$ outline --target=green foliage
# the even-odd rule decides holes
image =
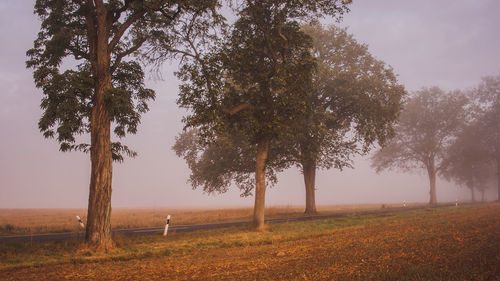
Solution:
[[[88,65],[80,65],[76,71],[68,70],[61,74],[54,68],[51,69],[42,67],[35,71],[34,76],[37,87],[42,89],[44,96],[41,102],[41,107],[44,111],[40,119],[38,124],[41,131],[46,138],[50,138],[57,135],[57,139],[61,144],[60,150],[64,151],[76,149],[78,145],[75,145],[75,135],[81,134],[89,132],[92,96],[94,82],[90,73]]]
[[[46,138],[57,138],[61,151],[78,150],[88,152],[90,145],[85,143],[79,143],[78,136],[90,132],[91,121],[91,113],[97,102],[96,93],[101,82],[107,79],[108,74],[112,84],[105,89],[104,97],[109,119],[114,125],[113,131],[118,138],[122,138],[128,133],[135,134],[142,114],[149,110],[148,103],[155,98],[155,92],[144,85],[144,72],[141,65],[134,60],[124,60],[132,55],[146,63],[153,63],[152,58],[159,57],[160,52],[166,59],[176,54],[172,48],[182,42],[182,37],[187,35],[179,33],[195,25],[207,24],[207,11],[214,12],[218,1],[152,1],[138,0],[86,1],[36,0],[34,11],[41,19],[41,27],[32,49],[27,51],[27,67],[33,69],[36,86],[44,91],[41,106],[44,111],[39,122],[40,130]],[[136,153],[119,142],[114,142],[111,147],[114,160],[123,161],[123,153],[133,157]],[[103,12],[105,17],[105,26],[99,23]],[[104,39],[106,44],[104,49],[101,43]]]
[[[222,193],[227,191],[233,180],[241,190],[243,195],[247,194],[254,187],[254,181],[251,176],[255,166],[255,159],[250,156],[255,155],[255,148],[247,143],[243,143],[246,139],[236,136],[232,140],[227,137],[219,137],[216,142],[202,145],[197,130],[189,130],[182,133],[176,138],[176,142],[173,148],[178,156],[185,159],[191,171],[190,182],[194,188],[202,186],[204,191],[210,194],[215,192]]]
[[[289,38],[287,47],[292,48],[292,41],[303,42],[304,46],[297,46],[296,64],[291,58],[280,64],[287,65],[276,71],[271,60],[258,59],[259,55],[265,57],[267,47],[264,36],[243,41],[243,32],[255,29],[243,20],[237,23],[237,38],[230,42],[229,55],[207,56],[205,65],[217,70],[208,72],[215,76],[200,75],[199,69],[203,69],[203,64],[199,67],[186,65],[183,72],[185,80],[192,82],[181,87],[180,105],[190,104],[193,111],[198,113],[187,117],[187,126],[202,128],[181,134],[174,148],[178,155],[184,157],[192,171],[190,181],[195,187],[204,185],[204,190],[212,192],[222,185],[225,192],[234,178],[241,190],[247,191],[252,184],[252,169],[255,165],[256,146],[252,145],[261,135],[273,136],[267,163],[268,170],[280,171],[293,163],[302,164],[304,160],[317,162],[320,167],[332,167],[341,168],[350,165],[351,154],[366,152],[374,141],[384,142],[392,133],[392,125],[397,117],[405,91],[397,82],[392,70],[382,62],[374,59],[368,52],[367,47],[358,43],[344,30],[332,26],[326,29],[319,25],[306,25],[299,29],[298,25],[291,25],[285,36]],[[213,99],[229,108],[248,102],[251,106],[234,115],[225,113],[221,106],[209,104]],[[279,61],[281,49],[278,40],[274,60]],[[230,62],[233,69],[221,64],[222,58],[235,60]],[[259,86],[266,83],[272,84],[268,93]],[[215,91],[205,91],[210,88],[220,90],[224,95],[217,96]],[[231,80],[218,79],[214,73],[218,73],[219,77],[230,76]],[[241,41],[243,46],[253,46],[245,50],[235,43]],[[242,175],[248,180],[245,185],[240,184]],[[270,112],[275,115],[264,116],[263,112]],[[207,81],[213,81],[210,87],[206,86]],[[240,81],[241,85],[235,85],[235,81]],[[270,180],[274,172],[268,174]],[[259,34],[255,30],[250,34]]]
[[[290,122],[290,117],[304,109],[297,101],[297,97],[304,92],[303,88],[307,86],[314,63],[308,51],[310,40],[300,30],[296,22],[279,22],[273,2],[252,3],[240,11],[240,18],[235,24],[229,38],[220,48],[193,62],[184,66],[178,74],[185,83],[181,87],[181,94],[178,101],[180,106],[191,109],[193,114],[185,118],[186,126],[199,127],[200,134],[208,139],[218,133],[223,133],[230,129],[243,130],[253,143],[258,139],[276,137],[284,131],[280,128]],[[232,109],[245,104],[249,107],[236,114],[227,113]],[[286,41],[281,36],[286,37]]]
[[[255,156],[257,152],[257,144],[262,141],[271,143],[266,165],[266,175],[269,180],[275,180],[275,173],[291,165],[288,148],[282,145],[290,135],[295,119],[306,112],[307,108],[304,100],[311,86],[312,76],[315,66],[315,60],[311,53],[311,38],[300,29],[300,22],[315,18],[321,13],[332,15],[342,13],[348,9],[342,1],[303,1],[243,1],[238,11],[239,17],[228,33],[228,38],[217,42],[218,46],[201,49],[194,49],[190,59],[177,74],[184,83],[180,87],[179,105],[190,110],[191,114],[184,119],[186,126],[197,130],[182,134],[174,148],[179,156],[183,156],[192,170],[191,181],[195,187],[203,185],[206,192],[226,191],[233,178],[244,194],[249,196],[254,180],[250,177],[255,168]]]
[[[329,168],[334,167],[340,169],[351,164],[351,154],[365,154],[376,140],[382,145],[393,133],[393,125],[400,111],[402,100],[406,94],[403,86],[398,83],[396,77],[391,68],[381,61],[375,59],[368,51],[367,46],[359,43],[343,29],[333,26],[325,28],[319,24],[304,25],[302,30],[313,38],[312,50],[318,64],[312,78],[312,86],[305,100],[307,107],[307,113],[298,120],[296,137],[298,149],[297,158],[299,163],[314,162],[318,167]]]
[[[241,134],[221,135],[217,136],[213,142],[207,143],[203,143],[197,129],[192,129],[181,133],[176,139],[173,149],[179,157],[183,157],[186,161],[191,171],[189,181],[194,188],[201,187],[206,193],[222,193],[227,192],[233,182],[241,190],[241,196],[250,196],[255,185],[254,175],[256,162],[255,157],[257,150],[256,145],[249,143],[245,137]],[[266,176],[269,183],[274,184],[278,181],[276,175],[287,164],[278,162],[279,159],[280,147],[273,143],[270,150],[267,165]]]

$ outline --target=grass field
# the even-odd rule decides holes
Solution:
[[[166,217],[169,213],[172,217],[171,224],[174,225],[223,222],[232,221],[251,221],[253,213],[253,208],[193,209],[151,208],[138,209],[116,208],[112,212],[111,224],[114,229],[149,227],[160,227],[164,226]],[[81,216],[85,222],[86,213],[86,209],[0,209],[0,235],[29,234],[63,232],[71,232],[79,230],[79,225],[76,219],[76,215]],[[288,206],[276,207],[266,208],[266,218],[271,218],[303,216],[304,207]],[[367,205],[321,206],[317,209],[323,214],[328,214],[340,212],[378,209],[382,208],[380,204]],[[387,205],[387,207],[401,207],[401,205]]]
[[[93,252],[76,240],[56,243],[0,245],[0,280],[7,280],[500,280],[500,203],[409,211],[393,214],[362,216],[271,225],[267,231],[259,232],[244,228],[233,228],[177,234],[173,233],[166,238],[159,235],[131,237],[116,237],[117,249],[107,254]]]

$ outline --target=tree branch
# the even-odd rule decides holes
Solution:
[[[127,19],[122,25],[120,25],[116,33],[113,38],[109,44],[108,51],[108,53],[111,53],[118,43],[123,35],[130,26],[144,15],[145,11],[146,10],[142,9],[130,15]]]
[[[97,54],[96,49],[97,51],[97,35],[96,24],[94,16],[94,8],[93,1],[91,0],[86,0],[86,5],[87,10],[85,14],[87,28],[88,30],[88,35],[87,35],[89,47],[89,59],[92,66],[94,68],[96,67]],[[92,70],[94,70],[95,73],[95,69]]]
[[[68,48],[72,53],[74,57],[76,60],[85,59],[90,60],[90,58],[89,54],[79,49],[75,46],[68,46]]]
[[[181,50],[173,48],[167,48],[167,51],[174,53],[182,54],[184,58],[185,56],[190,57],[191,57],[197,60],[198,62],[199,60],[199,58],[195,55],[193,55],[193,54],[186,51]]]
[[[113,19],[113,21],[117,21],[120,17],[122,13],[126,11],[129,7],[131,3],[136,2],[138,1],[136,0],[125,0],[125,2],[123,6],[115,12]]]
[[[280,19],[277,30],[279,35],[284,41],[283,47],[282,56],[283,63],[287,63],[286,51],[288,48],[288,41],[287,37],[283,34],[282,35],[283,20],[280,16]]]
[[[147,37],[143,37],[145,38],[140,39],[137,43],[130,48],[124,51],[117,54],[114,64],[111,67],[111,73],[114,73],[115,69],[116,69],[123,58],[131,54],[139,49],[147,39]]]
[[[230,114],[228,115],[233,115],[239,112],[240,111],[245,109],[251,107],[251,104],[247,103],[243,103],[245,104],[242,104],[232,108],[232,109],[221,108],[221,110],[225,113]]]
[[[172,21],[181,13],[182,9],[180,5],[178,5],[177,9],[173,14],[169,14],[162,9],[160,9],[160,13],[165,17],[171,21]]]

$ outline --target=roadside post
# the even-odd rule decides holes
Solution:
[[[80,217],[80,216],[77,215],[76,217],[81,227],[84,228],[85,227],[83,222]]]
[[[80,216],[77,215],[76,218],[79,223],[79,225],[81,228],[85,228],[85,226]],[[79,241],[80,239],[80,231],[78,227],[77,226],[76,233],[76,240]]]
[[[406,200],[404,200],[403,205],[403,207],[406,207]]]
[[[168,229],[170,220],[170,215],[168,215],[167,218],[165,227],[164,231],[163,236],[167,236]]]

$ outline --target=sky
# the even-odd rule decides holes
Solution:
[[[498,36],[500,0],[377,0],[354,0],[349,13],[345,15],[340,25],[346,27],[358,42],[366,44],[374,56],[392,66],[400,81],[409,92],[425,87],[438,86],[447,91],[475,87],[485,75],[500,75],[500,36]],[[41,91],[34,86],[31,70],[25,68],[25,52],[31,47],[41,24],[33,13],[33,1],[1,0],[0,5],[0,97],[0,208],[87,208],[90,168],[89,155],[78,152],[62,153],[56,140],[44,139],[36,125],[42,113],[40,107]],[[143,116],[137,135],[130,135],[123,141],[139,153],[138,157],[114,164],[112,207],[205,207],[216,208],[253,205],[254,197],[241,198],[236,188],[225,194],[206,195],[202,190],[193,190],[187,181],[190,172],[186,163],[175,155],[171,148],[183,127],[181,119],[187,112],[177,107],[178,82],[173,74],[179,65],[174,62],[163,67],[162,78],[148,77],[147,86],[157,91],[157,99],[150,106],[150,111]],[[316,183],[317,205],[380,203],[429,202],[428,177],[422,171],[411,174],[392,171],[376,174],[370,166],[369,156],[355,158],[354,169],[318,171]],[[292,168],[279,175],[279,183],[266,192],[266,206],[304,205],[305,195],[302,176],[296,168]],[[468,200],[471,196],[467,189],[439,180],[437,196],[438,201]],[[492,189],[488,194],[493,200],[497,195]],[[336,21],[327,19],[323,23],[330,24]]]

